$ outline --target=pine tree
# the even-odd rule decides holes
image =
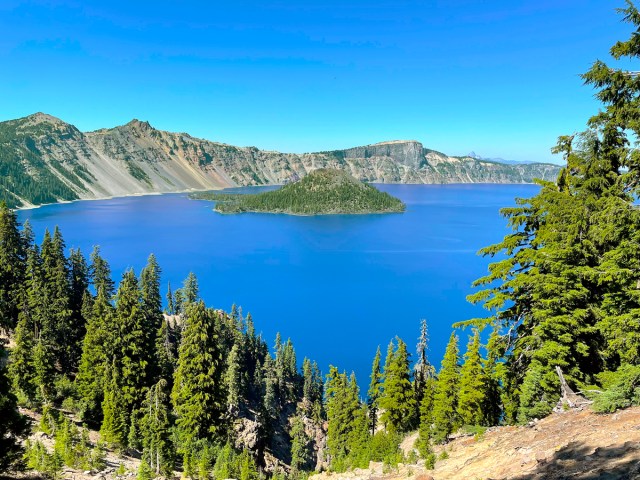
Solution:
[[[485,413],[485,424],[490,426],[499,425],[502,415],[502,402],[504,394],[502,387],[505,371],[505,365],[499,361],[504,355],[502,338],[499,332],[499,328],[496,324],[493,329],[487,344],[487,357],[483,366],[483,372],[487,381],[483,409]]]
[[[127,443],[128,419],[128,414],[125,401],[122,394],[118,376],[119,372],[113,365],[109,365],[106,370],[105,375],[102,409],[103,420],[100,430],[101,437],[104,441],[121,449],[125,447]]]
[[[41,336],[44,348],[50,351],[53,368],[58,365],[62,373],[68,374],[72,371],[75,361],[71,357],[72,348],[71,339],[75,332],[76,328],[71,307],[71,292],[69,280],[69,270],[64,251],[65,245],[60,230],[56,227],[51,238],[46,231],[41,249],[42,269],[44,279],[43,290],[45,300],[43,304],[43,324]]]
[[[98,423],[102,416],[102,410],[103,394],[105,390],[105,372],[107,367],[112,361],[115,356],[116,333],[115,312],[113,307],[108,298],[104,282],[102,282],[88,318],[87,331],[83,340],[81,358],[78,372],[76,379],[83,419],[93,423]]]
[[[482,365],[482,359],[480,353],[480,332],[476,329],[470,338],[464,358],[464,362],[460,371],[460,379],[457,410],[460,421],[463,425],[483,425],[487,416],[484,410],[488,380],[485,375]]]
[[[96,293],[103,289],[105,297],[110,301],[115,291],[115,284],[111,276],[111,270],[108,263],[101,256],[99,247],[95,246],[90,257],[91,261],[89,272],[90,272],[90,277],[94,286]]]
[[[20,309],[22,284],[24,280],[26,255],[24,243],[19,231],[19,225],[16,214],[8,208],[3,200],[0,204],[0,331],[11,332],[16,326]]]
[[[70,294],[69,303],[70,303],[71,315],[69,326],[67,330],[66,349],[65,357],[67,358],[68,366],[68,373],[77,372],[81,356],[83,339],[86,333],[86,326],[87,320],[83,314],[83,306],[86,298],[89,293],[89,269],[86,260],[79,249],[71,249],[69,257]]]
[[[415,424],[415,416],[417,411],[411,378],[410,362],[405,343],[401,339],[396,337],[397,348],[393,351],[393,340],[388,348],[392,355],[387,355],[387,362],[384,367],[384,378],[382,386],[382,393],[379,400],[379,407],[383,410],[380,419],[387,431],[392,433],[409,431]]]
[[[179,350],[178,364],[175,374],[172,398],[176,419],[176,433],[179,441],[178,448],[183,455],[187,456],[198,440],[218,437],[220,433],[220,422],[224,401],[221,397],[222,389],[222,368],[220,355],[215,335],[214,314],[206,310],[203,301],[187,304],[183,335]]]
[[[368,435],[368,425],[366,412],[360,404],[357,383],[354,378],[350,380],[345,373],[339,373],[336,367],[331,365],[326,385],[326,407],[328,424],[327,439],[327,448],[332,460],[332,466],[340,465],[360,445],[363,434],[362,427],[364,425],[364,435]]]
[[[183,286],[181,290],[181,296],[185,304],[195,303],[199,297],[199,288],[197,279],[194,273],[190,272],[184,282]],[[183,303],[181,302],[175,302],[178,303]]]
[[[127,412],[126,418],[128,426],[131,421],[130,413],[140,408],[146,394],[145,390],[149,385],[149,378],[148,373],[150,358],[154,354],[154,349],[148,350],[148,335],[144,315],[141,306],[141,301],[137,278],[132,270],[128,270],[124,274],[116,295],[115,319],[117,336],[115,343],[115,367],[118,371],[119,385]]]
[[[141,273],[140,280],[140,286],[141,306],[146,337],[144,351],[147,352],[154,352],[158,341],[164,319],[162,311],[162,302],[160,290],[160,276],[161,270],[154,255],[152,253],[148,258],[147,264]],[[157,362],[156,355],[150,354],[146,357],[147,367],[147,377],[149,381],[155,383],[160,377],[160,368]]]
[[[380,346],[378,346],[372,366],[372,371],[370,377],[370,381],[367,400],[369,423],[369,427],[371,435],[375,434],[378,420],[379,401],[382,390],[382,380],[383,376],[381,370],[381,355]]]
[[[143,450],[143,457],[156,476],[170,477],[173,471],[174,459],[173,447],[170,436],[170,410],[167,389],[168,385],[166,380],[162,379],[149,390],[143,408],[144,414],[141,425]]]
[[[12,392],[11,385],[4,366],[6,354],[3,344],[0,343],[0,420],[0,461],[0,473],[3,473],[13,468],[18,466],[24,449],[21,442],[28,432],[28,424],[26,418],[20,414],[17,408],[17,400]]]
[[[421,404],[424,393],[424,390],[427,380],[435,375],[434,367],[430,363],[427,356],[428,344],[428,329],[426,319],[421,319],[420,335],[417,347],[417,360],[414,369],[414,387],[416,402],[418,406]]]
[[[298,415],[293,417],[291,431],[290,430],[291,444],[291,468],[294,474],[304,471],[308,471],[310,469],[313,458],[313,451],[311,441],[306,432],[304,423],[301,417]]]
[[[427,461],[433,462],[433,452],[431,446],[434,400],[437,382],[435,376],[430,376],[426,381],[423,391],[423,396],[420,405],[420,420],[418,440],[416,445],[421,457]]]
[[[243,393],[241,390],[241,371],[240,360],[241,352],[238,344],[235,344],[232,348],[229,356],[227,360],[227,367],[224,378],[225,388],[227,395],[226,403],[227,407],[227,411],[231,418],[235,418],[239,414],[243,398]]]
[[[449,434],[453,432],[459,425],[459,418],[457,412],[459,390],[460,374],[458,344],[458,338],[453,332],[448,343],[437,380],[433,403],[433,431],[432,435],[435,442],[440,443],[446,440]]]

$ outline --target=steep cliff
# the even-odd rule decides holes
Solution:
[[[196,138],[184,133],[173,133],[155,129],[147,122],[134,120],[122,126],[85,133],[55,117],[40,113],[23,118],[0,123],[0,197],[13,206],[27,206],[58,201],[161,192],[215,189],[236,186],[278,184],[297,179],[318,168],[332,168],[345,170],[360,181],[386,183],[530,183],[534,178],[555,179],[559,169],[556,165],[546,164],[508,165],[465,157],[453,157],[425,148],[417,141],[394,141],[343,150],[300,154],[291,154],[260,150],[254,147],[238,147]]]

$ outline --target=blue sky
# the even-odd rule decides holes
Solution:
[[[583,86],[579,76],[597,58],[608,60],[609,46],[631,32],[615,11],[624,1],[588,0],[500,0],[288,1],[182,2],[152,1],[0,1],[0,121],[43,111],[59,117],[84,130],[115,126],[136,118],[149,121],[155,127],[238,145],[293,152],[335,149],[393,139],[417,139],[427,147],[458,156],[472,150],[484,156],[521,160],[555,160],[549,151],[558,136],[582,130],[588,117],[599,109],[590,88]]]

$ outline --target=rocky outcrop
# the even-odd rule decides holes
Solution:
[[[280,184],[303,177],[309,172],[321,168],[335,168],[345,170],[360,181],[386,183],[529,183],[535,178],[554,179],[560,169],[548,163],[509,165],[466,157],[453,157],[425,148],[418,141],[394,141],[336,151],[300,154],[291,154],[260,150],[254,147],[237,147],[193,137],[185,133],[173,133],[155,129],[147,122],[134,120],[122,126],[83,133],[73,126],[49,115],[39,113],[20,119],[0,123],[0,170],[10,168],[12,174],[0,183],[0,197],[18,206],[43,203],[53,200],[85,199],[148,193],[216,189],[235,186]],[[35,195],[32,187],[39,182],[53,185],[46,195]]]

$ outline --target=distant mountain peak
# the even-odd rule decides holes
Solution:
[[[127,126],[135,128],[142,130],[154,130],[154,129],[150,124],[148,121],[142,121],[134,118],[129,122],[125,125]]]
[[[35,113],[23,118],[33,123],[41,123],[62,124],[67,124],[64,121],[52,115],[41,112],[37,112]]]
[[[471,151],[471,152],[467,154],[467,157],[473,158],[477,160],[481,160],[482,158],[481,156],[477,154],[473,151]]]

